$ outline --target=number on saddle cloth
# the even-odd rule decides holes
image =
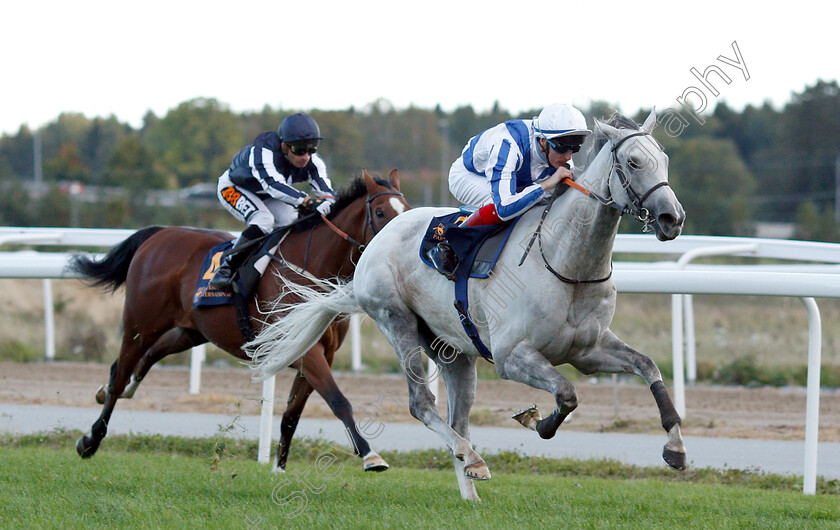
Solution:
[[[261,240],[257,239],[258,245],[256,252],[251,250],[250,254],[235,272],[235,278],[240,294],[246,299],[250,298],[268,264],[269,256],[273,251],[287,231],[287,227],[276,229],[267,235]],[[193,298],[193,304],[196,308],[201,307],[230,304],[234,302],[234,293],[230,291],[221,291],[210,286],[209,282],[215,271],[219,267],[223,253],[232,247],[234,241],[227,241],[217,245],[208,252],[204,259]]]

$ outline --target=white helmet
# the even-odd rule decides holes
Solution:
[[[579,110],[572,106],[567,104],[553,104],[544,108],[540,113],[538,117],[533,117],[533,126],[538,136],[548,139],[559,137],[576,135],[583,136],[587,136],[591,134],[590,130],[586,128],[586,122],[584,116]]]

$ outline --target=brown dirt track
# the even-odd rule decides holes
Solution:
[[[806,396],[804,388],[756,388],[695,386],[687,389],[687,417],[683,422],[683,433],[689,436],[804,440]],[[189,371],[181,367],[156,367],[150,372],[132,400],[119,400],[115,414],[121,409],[221,413],[237,415],[258,415],[262,385],[250,383],[248,370],[243,368],[222,369],[205,367],[202,372],[201,392],[197,397],[189,394]],[[42,404],[83,407],[99,407],[94,400],[95,389],[108,381],[108,365],[65,362],[41,363],[19,363],[1,362],[0,367],[0,412],[3,403]],[[593,384],[579,381],[576,386],[580,405],[563,429],[599,432],[663,433],[652,394],[643,384],[621,383],[614,387],[608,376]],[[416,422],[408,413],[406,384],[403,375],[367,375],[335,373],[337,382],[354,407],[357,417],[376,414],[374,404],[380,400],[391,421]],[[554,404],[547,394],[513,382],[497,380],[479,380],[472,424],[522,428],[509,418],[511,412],[536,403],[544,414],[552,410]],[[820,402],[820,442],[840,442],[840,391],[823,391]],[[282,412],[294,372],[286,370],[277,377],[277,413]],[[333,417],[323,399],[313,393],[303,417]]]

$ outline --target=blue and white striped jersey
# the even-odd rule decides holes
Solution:
[[[511,120],[488,129],[470,139],[462,152],[461,158],[465,166],[470,172],[485,176],[489,181],[497,214],[503,220],[511,219],[521,214],[542,197],[545,191],[535,182],[550,176],[555,170],[547,162],[538,147],[532,125],[532,120]]]
[[[331,182],[328,177],[325,162],[316,154],[312,154],[309,164],[302,168],[294,167],[282,152],[280,136],[275,132],[267,132],[258,136],[252,144],[242,149],[233,159],[229,169],[230,179],[237,185],[259,195],[267,195],[297,207],[305,200],[307,194],[296,189],[290,184],[308,181],[312,187],[316,196],[335,195]]]

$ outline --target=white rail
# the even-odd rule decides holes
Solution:
[[[809,314],[809,330],[805,456],[803,493],[814,494],[816,490],[821,346],[821,320],[814,297],[840,298],[840,284],[836,265],[791,265],[705,266],[689,265],[690,260],[701,255],[727,254],[780,259],[840,264],[840,245],[835,244],[763,239],[684,236],[668,243],[662,243],[649,236],[618,235],[614,249],[614,253],[661,254],[683,257],[668,263],[616,263],[614,281],[619,292],[651,293],[669,293],[673,295],[716,294],[801,297]],[[107,247],[124,240],[134,230],[48,229],[0,227],[0,244],[50,245]],[[0,252],[0,278],[45,278],[45,291],[49,290],[48,278],[74,278],[65,268],[69,254],[23,251],[19,252]],[[259,461],[268,462],[274,389],[273,382],[264,386]],[[680,349],[674,348],[674,389],[676,405],[685,411],[683,357],[680,338]],[[360,351],[356,344],[353,348],[353,368],[361,367]],[[191,391],[198,392],[198,375],[191,374]],[[53,306],[45,294],[45,312]],[[358,335],[356,330],[350,333],[355,342]],[[52,318],[51,312],[45,319],[48,325]],[[200,366],[200,360],[194,359],[193,366]],[[675,322],[683,321],[677,314]]]

